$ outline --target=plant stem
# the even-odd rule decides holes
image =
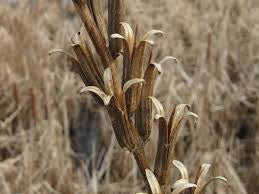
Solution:
[[[148,181],[147,182],[146,172],[145,170],[150,168],[147,161],[145,154],[145,152],[144,148],[139,148],[134,151],[133,150],[133,154],[139,168],[145,182],[146,186],[150,192],[150,187]]]

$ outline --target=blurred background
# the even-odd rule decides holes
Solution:
[[[61,48],[72,54],[70,39],[80,28],[82,24],[70,0],[0,0],[0,194],[26,194],[134,193],[143,191],[143,184],[136,164],[130,153],[120,149],[113,135],[110,122],[104,109],[98,106],[90,96],[79,96],[79,90],[84,86],[78,75],[74,73],[71,63],[64,55],[47,56],[50,49]],[[215,183],[206,188],[206,193],[235,194],[259,194],[259,35],[259,0],[253,0],[139,0],[129,0],[127,4],[127,22],[132,26],[139,25],[142,34],[152,29],[164,30],[165,37],[156,41],[153,61],[157,61],[170,54],[179,60],[180,64],[168,63],[163,65],[163,72],[160,76],[156,88],[156,97],[161,101],[168,112],[178,103],[188,103],[199,117],[198,123],[188,121],[179,138],[174,158],[181,161],[187,166],[192,182],[201,163],[212,163],[211,176],[223,175],[228,179],[229,185]],[[157,132],[155,124],[151,140],[147,146],[147,154],[151,162],[154,158],[151,151],[156,149],[154,142]],[[179,178],[179,174],[173,170],[172,183]],[[103,1],[103,7],[107,16],[107,2]]]

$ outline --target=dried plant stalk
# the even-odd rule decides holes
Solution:
[[[161,117],[160,119],[159,117],[159,127],[158,146],[157,153],[155,162],[155,166],[154,173],[156,176],[161,187],[167,185],[167,181],[168,167],[168,146],[169,144],[168,137],[169,139],[167,122],[165,118]]]
[[[38,119],[37,110],[37,99],[33,88],[31,88],[30,91],[31,105],[31,110],[33,121],[36,123]]]
[[[15,110],[19,110],[18,109],[20,105],[20,100],[18,88],[16,83],[14,83],[13,86],[12,93],[14,100],[15,106]],[[19,118],[16,116],[13,121],[13,133],[15,133],[17,126],[19,123]]]
[[[77,57],[76,58],[60,50],[56,50],[67,55],[72,62],[86,86],[80,93],[92,92],[96,101],[100,104],[105,106],[110,117],[116,138],[120,146],[129,150],[134,157],[149,191],[154,190],[153,186],[150,186],[148,176],[154,180],[150,165],[145,154],[145,145],[150,136],[153,122],[152,111],[152,101],[157,109],[156,118],[159,124],[158,148],[157,148],[154,172],[158,180],[158,185],[162,186],[162,193],[166,194],[169,174],[169,164],[173,162],[173,153],[176,142],[178,132],[183,124],[184,118],[189,114],[187,105],[178,105],[168,121],[165,119],[165,115],[162,104],[153,96],[153,90],[156,79],[161,71],[161,64],[170,59],[176,59],[172,57],[167,57],[160,62],[160,64],[152,62],[152,51],[154,43],[151,36],[158,35],[163,35],[163,31],[155,30],[148,31],[139,41],[138,34],[138,27],[133,31],[130,25],[124,22],[125,18],[125,0],[108,0],[108,31],[109,47],[106,46],[106,38],[107,32],[101,8],[100,1],[88,0],[72,0],[82,21],[101,62],[101,66],[96,62],[98,61],[95,57],[87,39],[83,35],[81,31],[72,38],[72,47]],[[123,66],[122,78],[119,80],[118,65]],[[117,55],[122,50],[123,63],[120,65]],[[194,185],[190,184],[184,186],[188,188]],[[147,177],[146,172],[150,172]]]
[[[98,54],[105,69],[109,67],[110,67],[113,73],[113,80],[115,87],[115,91],[119,97],[121,91],[121,87],[118,81],[118,76],[115,65],[111,56],[109,52],[106,47],[106,43],[104,37],[102,37],[101,33],[98,29],[92,16],[89,8],[87,4],[86,0],[72,0],[82,20],[89,35]]]
[[[91,0],[91,4],[93,16],[97,26],[101,34],[106,41],[107,39],[107,32],[104,18],[103,11],[101,5],[101,0]]]
[[[109,0],[108,3],[108,33],[109,37],[113,34],[117,33],[119,34],[121,33],[120,28],[120,23],[125,21],[125,0]],[[109,46],[111,54],[114,59],[118,56],[120,51],[122,48],[122,41],[118,39],[111,39],[110,37],[109,42]]]
[[[143,61],[144,62],[146,42],[141,42],[134,50],[132,62],[132,64],[130,68],[130,79],[137,78],[141,77],[143,73],[144,65]],[[136,111],[137,108],[140,100],[141,92],[141,86],[133,86],[128,94],[127,101],[129,102],[127,106],[128,106],[128,110],[130,114]]]
[[[14,99],[15,105],[15,109],[18,109],[20,102],[20,100],[18,92],[17,84],[15,83],[14,82],[13,87],[12,94]]]
[[[140,134],[145,143],[148,139],[150,135],[152,126],[152,103],[148,98],[149,96],[153,96],[153,92],[155,81],[159,73],[159,72],[156,66],[152,64],[149,64],[145,72],[144,79],[146,81],[144,87],[142,87],[140,104],[139,105],[138,109],[135,116],[136,124]]]
[[[101,86],[97,81],[94,76],[92,71],[91,70],[89,64],[88,66],[89,62],[87,64],[87,57],[86,57],[84,52],[82,48],[79,44],[74,44],[76,45],[73,45],[74,52],[75,52],[78,58],[81,69],[84,75],[84,77],[86,77],[89,81],[90,85],[94,86],[101,87]]]
[[[212,59],[212,55],[211,57],[212,53],[211,54],[212,50],[212,33],[210,33],[212,32],[208,33],[208,37],[207,40],[208,38],[207,43],[207,50],[206,61],[208,65],[211,65]]]
[[[104,68],[108,68],[111,61],[111,59],[109,55],[109,52],[107,51],[104,37],[102,37],[101,33],[98,29],[94,20],[92,16],[89,8],[85,0],[73,0],[75,6],[80,16],[91,39],[96,50],[100,56],[102,63],[103,61]]]

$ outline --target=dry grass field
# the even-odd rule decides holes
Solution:
[[[82,24],[73,6],[72,1],[59,0],[15,1],[0,0],[0,194],[60,194],[135,193],[144,191],[144,184],[134,159],[128,152],[120,148],[113,134],[110,121],[105,110],[101,107],[88,95],[80,95],[79,92],[83,84],[65,55],[48,55],[49,50],[61,48],[73,55],[69,40],[80,28]],[[181,161],[187,166],[191,180],[195,180],[195,174],[200,164],[205,162],[212,164],[210,176],[222,175],[228,179],[228,186],[217,182],[210,185],[204,193],[211,194],[259,194],[259,21],[259,0],[253,0],[130,0],[126,7],[127,22],[132,26],[139,25],[140,34],[153,29],[163,30],[164,38],[156,40],[153,56],[153,61],[159,61],[167,55],[171,55],[177,58],[179,63],[168,62],[163,65],[163,70],[155,87],[155,95],[165,107],[167,113],[177,104],[186,102],[199,117],[198,121],[194,123],[191,119],[187,121],[185,128],[181,131],[176,148],[175,159]],[[147,147],[149,151],[157,148],[153,142],[158,133],[154,129]],[[173,166],[172,183],[180,177]],[[148,154],[151,164],[155,156]],[[106,5],[104,5],[105,14],[107,14]]]

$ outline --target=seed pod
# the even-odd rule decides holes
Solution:
[[[187,115],[188,116],[192,116],[196,118],[198,117],[197,115],[191,112],[189,112],[190,107],[186,104],[180,104],[176,106],[170,117],[168,126],[169,136],[169,146],[170,144],[169,154],[168,158],[170,163],[173,158],[173,154],[177,140],[177,139],[179,132],[184,125],[186,120]]]
[[[177,105],[171,116],[170,116],[168,129],[169,129],[170,132],[169,137],[169,142],[175,144],[179,129],[180,129],[183,123],[183,120],[185,116],[190,108],[187,104],[179,104],[181,105]]]
[[[81,78],[85,85],[86,86],[87,86],[91,85],[87,79],[80,65],[80,62],[72,55],[61,49],[53,49],[48,53],[50,57],[52,54],[59,53],[63,54],[71,61],[72,65],[72,70],[79,74]]]
[[[100,84],[98,83],[91,70],[89,66],[88,65],[86,57],[82,48],[79,44],[75,44],[72,46],[74,51],[77,56],[79,62],[80,68],[86,80],[88,80],[89,84],[92,86],[96,86],[100,88],[102,88]]]
[[[125,21],[125,0],[109,0],[108,3],[108,25],[109,43],[109,47],[112,57],[115,59],[120,51],[122,47],[122,41],[118,39],[111,39],[110,36],[111,35],[115,33],[121,33],[120,27],[120,23]]]
[[[134,85],[135,84],[140,84],[145,82],[145,80],[144,79],[136,78],[134,79],[129,80],[124,84],[123,88],[123,92],[126,93],[128,89]]]
[[[103,11],[102,9],[100,0],[91,0],[91,4],[93,17],[98,28],[101,34],[106,41],[107,39],[107,35],[106,24],[105,24]]]
[[[149,138],[151,132],[152,124],[152,102],[148,97],[153,95],[153,90],[155,82],[156,79],[159,73],[159,72],[155,65],[151,64],[146,69],[144,77],[145,83],[142,88],[141,94],[141,98],[139,106],[136,112],[135,117],[136,125],[142,138],[144,142]]]
[[[146,42],[141,42],[134,50],[134,52],[131,65],[129,69],[129,73],[130,72],[127,79],[141,78],[142,77],[144,62],[143,64],[144,59],[145,55],[144,57],[145,52]],[[127,108],[127,109],[130,115],[131,114],[136,111],[137,108],[140,100],[141,94],[141,87],[140,85],[136,85],[131,88],[126,96]]]
[[[111,37],[113,39],[120,39],[122,40],[123,50],[123,64],[122,81],[122,85],[123,85],[130,79],[130,75],[131,59],[131,53],[130,49],[131,46],[128,40],[130,38],[126,37],[130,35],[125,34],[125,37],[119,34],[112,34]],[[131,36],[133,35],[132,33]]]
[[[168,139],[169,135],[168,133],[167,122],[165,118],[164,117],[160,117],[159,120],[159,130],[158,143],[157,152],[156,156],[154,173],[156,176],[161,186],[165,184],[166,176],[167,178],[168,168]]]
[[[85,26],[86,30],[87,31],[96,50],[99,55],[103,65],[104,65],[104,68],[107,68],[109,65],[111,61],[111,56],[110,58],[109,53],[106,48],[105,40],[102,36],[99,30],[96,25],[90,10],[85,0],[73,0],[73,2],[77,11],[79,14]]]
[[[111,70],[110,68],[106,68],[103,75],[104,85],[106,93],[108,93],[110,95],[114,95],[114,87],[113,83]]]
[[[87,62],[88,65],[91,71],[95,78],[98,82],[102,88],[100,89],[103,89],[104,83],[102,79],[103,71],[103,70],[98,64],[95,59],[88,42],[89,41],[86,37],[86,33],[82,27],[79,32],[74,35],[71,40],[73,44],[80,44],[81,48],[82,46],[83,53]]]
[[[108,112],[110,116],[112,124],[116,138],[121,148],[127,147],[125,148],[132,147],[134,146],[132,145],[129,144],[130,142],[129,136],[125,133],[125,129],[127,128],[127,124],[125,120],[123,111],[122,110],[118,108],[117,103],[114,97],[113,96],[110,103],[107,107]]]

